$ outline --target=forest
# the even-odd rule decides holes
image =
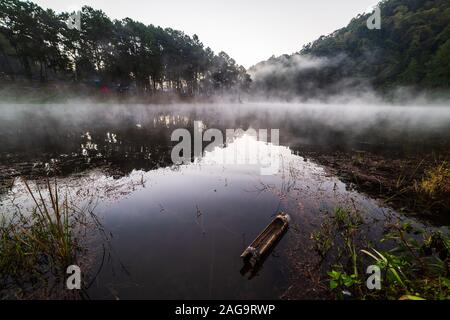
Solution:
[[[0,0],[0,82],[5,84],[18,83],[52,83],[83,86],[108,91],[112,91],[151,94],[157,92],[170,92],[185,96],[204,96],[247,89],[251,81],[245,69],[224,52],[216,54],[208,47],[204,46],[197,35],[189,36],[181,31],[144,24],[128,18],[121,20],[111,20],[103,11],[84,6],[81,11],[80,28],[73,28],[66,21],[76,13],[55,13],[52,9],[45,10],[34,3],[16,0]]]
[[[361,87],[374,89],[381,93],[397,88],[404,87],[434,91],[450,90],[450,0],[385,0],[378,3],[381,13],[381,29],[370,30],[366,25],[371,13],[361,14],[351,20],[347,26],[320,38],[313,42],[305,45],[300,51],[290,55],[284,55],[261,62],[249,69],[255,90],[267,95],[298,95],[315,96],[323,94],[339,94],[345,89]]]
[[[46,84],[65,85],[71,90],[79,87],[137,95],[142,94],[171,93],[183,97],[208,97],[226,94],[239,95],[246,92],[258,98],[269,96],[280,98],[332,96],[347,91],[359,92],[373,91],[383,95],[401,88],[408,88],[415,92],[425,91],[448,95],[450,88],[450,2],[446,0],[383,0],[378,5],[381,11],[381,29],[370,30],[366,25],[371,13],[359,14],[348,25],[305,45],[298,52],[270,58],[251,67],[248,71],[224,52],[215,53],[201,42],[197,35],[189,36],[182,31],[145,24],[130,19],[112,20],[102,11],[86,6],[82,8],[80,30],[70,27],[67,22],[74,12],[56,13],[50,9],[45,10],[33,3],[16,0],[0,0],[0,82],[5,86],[29,84],[39,88]]]

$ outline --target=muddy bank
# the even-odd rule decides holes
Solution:
[[[448,194],[438,194],[431,196],[423,190],[422,183],[429,172],[449,161],[450,157],[448,152],[437,154],[433,153],[417,156],[386,156],[364,151],[332,152],[302,151],[304,156],[326,167],[329,173],[337,176],[351,187],[381,200],[387,205],[401,212],[413,215],[439,225],[450,225],[450,217],[448,213],[450,209],[450,198]]]

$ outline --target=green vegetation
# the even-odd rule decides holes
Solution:
[[[424,88],[433,91],[448,91],[450,87],[450,2],[446,0],[385,0],[378,3],[381,10],[382,25],[380,30],[368,30],[366,23],[371,14],[361,14],[354,18],[347,26],[304,46],[302,50],[292,55],[285,55],[262,62],[250,69],[256,89],[273,94],[287,93],[308,96],[323,94],[339,94],[343,88],[354,88],[359,85],[370,86],[382,93],[400,87]],[[276,67],[277,72],[265,72],[270,65]]]
[[[65,83],[73,87],[84,85],[122,92],[149,94],[168,91],[185,96],[208,95],[229,91],[244,90],[249,86],[250,79],[245,70],[223,51],[216,55],[210,48],[205,48],[196,35],[191,37],[180,31],[168,28],[164,29],[151,25],[145,25],[128,18],[111,21],[102,11],[86,6],[82,7],[81,24],[81,31],[69,28],[65,22],[71,14],[65,12],[57,14],[51,10],[45,10],[33,3],[16,0],[0,0],[0,80],[7,80],[8,84],[13,80],[38,80],[42,82],[52,81],[61,84]]]
[[[335,253],[321,251],[320,255],[325,258],[327,255],[331,259],[329,275],[329,287],[338,299],[349,297],[361,299],[450,299],[450,237],[448,231],[444,232],[437,231],[427,232],[408,223],[393,222],[387,226],[382,239],[376,245],[364,241],[363,232],[360,227],[365,223],[358,213],[339,208],[323,223],[330,227],[323,228],[313,236],[313,240],[327,238],[329,243],[339,248]],[[365,269],[370,265],[377,265],[381,271],[381,290],[369,290],[366,285],[367,274]],[[383,246],[383,250],[376,248]]]
[[[24,213],[19,211],[12,215],[1,216],[0,225],[0,298],[40,298],[59,297],[70,294],[64,287],[67,267],[73,264],[81,265],[80,259],[85,250],[81,240],[80,233],[85,232],[88,225],[87,212],[76,208],[69,203],[67,196],[62,200],[58,192],[56,183],[53,188],[47,179],[45,196],[37,184],[36,191],[32,191],[27,182],[23,181],[34,204],[33,211]]]

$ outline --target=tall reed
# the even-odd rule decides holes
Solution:
[[[44,184],[44,189],[37,182],[34,189],[24,178],[23,182],[30,197],[33,208],[26,212],[17,211],[8,215],[0,215],[0,297],[26,298],[27,294],[38,291],[39,287],[62,287],[66,274],[67,267],[72,264],[77,264],[78,257],[83,250],[77,229],[85,227],[86,213],[70,204],[67,194],[61,197],[56,180],[52,184],[48,178]]]

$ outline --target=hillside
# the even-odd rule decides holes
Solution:
[[[254,82],[253,86],[256,91],[270,95],[288,96],[292,95],[315,96],[325,94],[335,94],[347,89],[364,86],[383,92],[400,87],[411,87],[415,89],[440,90],[450,90],[450,0],[386,0],[379,3],[382,24],[380,30],[368,30],[366,22],[371,14],[361,14],[354,18],[347,26],[304,46],[300,51],[293,54],[273,57],[266,61],[261,62],[248,70]]]

